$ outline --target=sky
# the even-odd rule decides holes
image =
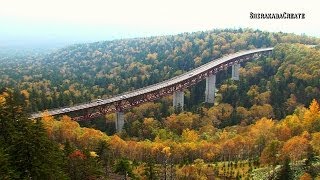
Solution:
[[[210,30],[216,28],[249,28],[273,31],[292,32],[298,34],[303,34],[320,37],[320,12],[318,8],[320,4],[317,0],[269,0],[265,1],[257,0],[146,0],[0,0],[0,47],[13,46],[62,46],[73,43],[90,42],[123,38],[143,37],[148,36],[174,34],[185,32],[201,31]],[[305,13],[306,19],[265,20],[259,19],[250,19],[250,12],[259,13],[280,13],[284,12],[295,13]]]

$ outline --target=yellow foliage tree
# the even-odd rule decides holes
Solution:
[[[44,123],[44,127],[46,130],[48,135],[51,139],[55,139],[54,134],[54,128],[57,123],[56,123],[54,118],[52,117],[54,116],[49,115],[49,114],[46,110],[42,115],[42,120],[41,118],[43,125]]]
[[[318,102],[315,100],[313,100],[309,107],[309,109],[305,111],[303,118],[304,118],[303,124],[306,130],[310,132],[315,132],[320,131],[320,108]]]
[[[77,140],[80,135],[79,130],[80,132],[80,125],[76,122],[71,120],[71,118],[67,116],[63,116],[62,118],[61,116],[60,122],[61,122],[59,127],[60,135],[60,141],[65,142],[67,140],[72,142],[76,142]]]
[[[182,134],[181,138],[182,136],[183,141],[188,142],[194,142],[198,141],[199,137],[198,133],[196,131],[192,130],[189,130],[188,128],[184,130],[183,130]]]
[[[165,123],[166,126],[170,129],[177,132],[179,134],[181,134],[183,130],[188,128],[191,129],[192,127],[192,125],[195,119],[199,118],[199,115],[195,115],[190,112],[185,112],[178,114],[179,115],[174,114],[166,118]]]
[[[319,114],[320,112],[320,107],[318,102],[314,99],[313,100],[310,105],[309,108],[311,113],[314,114]]]
[[[310,143],[314,151],[319,155],[320,155],[320,132],[317,132],[312,134],[312,139]]]

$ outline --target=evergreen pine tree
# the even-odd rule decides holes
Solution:
[[[133,177],[132,168],[132,166],[129,161],[130,160],[122,159],[118,161],[115,166],[115,172],[120,174],[123,175],[124,175],[125,180],[126,180],[128,176],[131,177]]]
[[[6,180],[18,178],[14,176],[16,175],[14,174],[16,174],[11,166],[9,162],[9,155],[5,153],[5,152],[2,147],[2,145],[0,142],[0,179]]]
[[[277,180],[291,180],[292,178],[292,174],[290,166],[290,160],[287,156],[284,161],[284,163],[279,173]]]
[[[151,158],[150,157],[147,161],[147,163],[145,169],[145,175],[146,175],[148,180],[153,180],[157,179],[155,169],[155,164],[153,159]]]
[[[112,157],[110,153],[110,149],[109,146],[106,141],[100,141],[99,143],[96,151],[101,162],[104,167],[106,175],[108,176],[108,174],[109,164],[110,164],[112,160],[111,156]]]
[[[1,141],[3,142],[9,163],[15,170],[15,174],[19,180],[20,179],[26,178],[33,179],[66,179],[63,169],[64,165],[62,159],[63,155],[57,144],[49,140],[45,131],[40,121],[33,121],[29,119],[23,108],[23,103],[25,102],[18,93],[7,90],[5,104],[1,104],[0,111]],[[10,177],[10,179],[14,179],[16,177]]]

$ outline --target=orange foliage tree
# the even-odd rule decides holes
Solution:
[[[296,162],[298,160],[302,160],[300,159],[306,158],[309,146],[310,146],[309,141],[305,138],[300,136],[296,136],[290,139],[286,142],[285,143],[281,150],[282,156],[289,156],[292,162]]]

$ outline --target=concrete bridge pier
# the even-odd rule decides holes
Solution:
[[[179,90],[179,91],[174,92],[173,95],[173,106],[176,111],[178,107],[179,108],[180,108],[181,111],[183,111],[184,101],[184,92]]]
[[[212,75],[206,78],[205,100],[206,103],[214,104],[215,98],[216,81],[216,75]]]
[[[116,121],[115,119],[116,130],[117,132],[121,132],[123,128],[124,124],[124,113],[120,111],[118,112],[116,112]]]
[[[238,62],[237,64],[233,64],[232,67],[232,80],[239,80],[239,71],[240,65]]]

